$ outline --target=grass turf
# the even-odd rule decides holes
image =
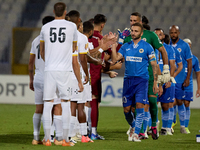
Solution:
[[[12,105],[0,104],[0,150],[38,150],[42,149],[42,150],[68,149],[72,150],[76,149],[87,150],[127,150],[131,149],[140,150],[138,149],[147,150],[168,150],[166,149],[175,150],[189,150],[193,149],[195,150],[200,149],[200,143],[196,143],[196,134],[200,134],[199,132],[200,128],[200,120],[199,118],[200,110],[196,109],[191,109],[191,118],[190,122],[189,127],[191,133],[186,135],[180,133],[180,126],[177,114],[177,119],[178,123],[175,127],[175,132],[173,136],[160,136],[158,140],[153,140],[150,136],[148,140],[144,140],[140,143],[128,142],[126,132],[129,127],[127,123],[124,118],[123,109],[120,107],[100,107],[100,111],[98,129],[98,133],[107,139],[103,141],[96,141],[93,143],[78,143],[73,147],[69,147],[55,146],[53,143],[51,147],[46,147],[42,145],[35,146],[31,145],[32,140],[33,136],[32,134],[33,132],[32,117],[35,109],[35,105]],[[160,115],[160,109],[159,112],[159,119],[161,122]],[[42,132],[41,138],[43,138],[43,129]]]

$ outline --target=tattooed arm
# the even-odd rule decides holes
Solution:
[[[159,91],[157,83],[158,75],[158,67],[156,61],[152,61],[150,62],[153,70],[154,81],[153,90],[154,94],[158,93],[158,89]]]

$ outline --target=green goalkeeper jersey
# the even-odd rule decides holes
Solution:
[[[160,40],[157,35],[153,32],[148,30],[143,30],[143,34],[141,38],[142,39],[151,45],[154,49],[154,50],[159,48],[163,46],[162,42]],[[151,66],[150,64],[148,68],[149,74],[149,81],[153,81],[154,79],[153,75],[153,71]],[[129,36],[124,39],[124,43],[126,43],[132,40],[132,38],[130,34]]]

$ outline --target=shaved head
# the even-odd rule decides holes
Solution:
[[[169,30],[169,34],[172,42],[174,44],[178,42],[179,38],[180,30],[179,32],[179,27],[175,25],[171,25],[173,26],[170,26]]]

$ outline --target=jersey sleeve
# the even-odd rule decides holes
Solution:
[[[175,52],[176,58],[176,62],[177,64],[182,62],[182,60],[180,52],[175,48],[173,48]]]
[[[119,49],[118,53],[120,53],[124,58],[124,52],[126,44],[124,45]]]
[[[43,26],[40,33],[40,42],[44,42],[44,34],[43,31],[44,33],[44,28],[43,27],[45,26]]]
[[[192,61],[195,60],[195,62],[193,68],[195,72],[199,72],[200,70],[199,61],[197,57],[193,56],[194,57]]]
[[[162,42],[160,40],[157,35],[153,32],[151,32],[152,34],[152,46],[156,49],[158,49],[163,46]]]
[[[186,42],[185,47],[185,52],[186,60],[193,58],[192,57],[192,53],[190,48],[188,44]]]
[[[147,47],[147,53],[149,61],[149,62],[154,61],[156,61],[156,58],[155,53],[153,47],[149,44]]]
[[[174,49],[170,46],[169,48],[168,59],[169,60],[175,60],[175,53]]]
[[[74,31],[75,29],[73,37],[73,42],[77,42],[78,40],[78,31],[76,27],[75,27]]]
[[[79,43],[78,46],[78,53],[81,54],[87,54],[88,50],[88,42],[86,37],[82,36],[82,37],[78,43]]]
[[[34,41],[33,41],[31,46],[30,55],[37,53],[36,52],[36,48],[34,44]]]

